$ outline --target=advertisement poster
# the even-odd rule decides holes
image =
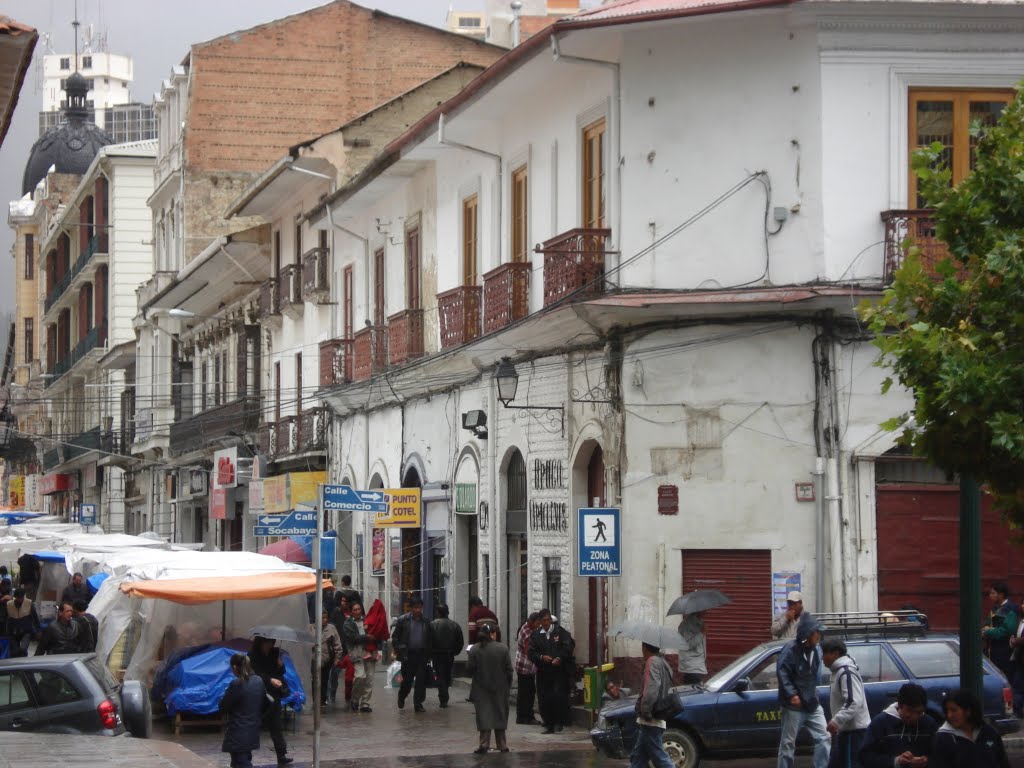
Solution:
[[[322,471],[300,472],[290,473],[290,509],[294,509],[299,503],[316,503],[318,499],[319,484],[326,482],[326,472]]]
[[[282,514],[290,511],[288,492],[288,475],[280,475],[275,477],[265,478],[263,482],[263,499],[264,511],[269,514]]]
[[[226,509],[227,503],[227,489],[223,488],[214,488],[210,495],[210,511],[209,515],[211,519],[227,519],[227,513]]]
[[[227,488],[237,487],[237,474],[238,452],[236,447],[214,451],[213,487],[218,489]]]
[[[786,596],[791,591],[801,591],[801,576],[800,572],[785,571],[783,572],[774,572],[772,580],[773,608],[773,615],[787,610]]]
[[[12,509],[19,510],[24,509],[25,505],[25,477],[22,475],[14,475],[10,477],[9,490],[9,505]]]
[[[371,575],[381,577],[385,575],[386,551],[386,533],[384,529],[378,528],[374,528],[372,532],[372,562]]]
[[[397,528],[417,528],[421,526],[421,488],[404,488],[402,489],[387,489],[383,491],[388,496],[388,511],[384,513],[377,513],[375,520],[375,526]]]

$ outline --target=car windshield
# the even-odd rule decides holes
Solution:
[[[709,691],[717,692],[742,669],[746,667],[763,653],[765,648],[758,646],[737,659],[721,670],[710,677],[704,684],[704,688]]]

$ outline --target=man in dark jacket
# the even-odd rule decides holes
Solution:
[[[33,601],[26,597],[25,589],[20,586],[14,590],[13,599],[6,604],[7,616],[7,631],[11,639],[10,653],[11,657],[22,657],[27,656],[31,641],[40,633],[40,625]]]
[[[392,637],[392,641],[401,663],[402,680],[398,695],[398,708],[403,709],[410,690],[415,682],[414,699],[414,710],[418,713],[425,711],[423,704],[426,697],[426,667],[432,651],[432,639],[431,624],[423,615],[423,600],[416,595],[410,601],[410,611],[397,620]]]
[[[96,650],[98,639],[99,621],[92,615],[87,612],[88,605],[85,601],[79,600],[73,603],[73,619],[80,624],[80,647],[83,652],[91,652]]]
[[[91,595],[87,585],[85,583],[82,573],[75,573],[70,584],[64,588],[61,598],[62,602],[66,602],[73,605],[80,600],[85,602],[87,606],[91,600]]]
[[[438,616],[431,624],[432,638],[433,642],[432,653],[433,664],[437,679],[439,703],[440,708],[446,708],[449,700],[449,693],[455,656],[462,652],[464,642],[462,629],[459,624],[449,617],[449,609],[447,605],[441,603],[436,609]]]
[[[536,685],[540,714],[547,734],[562,730],[565,725],[571,724],[571,711],[569,699],[569,686],[573,670],[573,655],[575,643],[568,631],[553,622],[553,617],[547,608],[540,610],[540,625],[532,634],[529,645],[528,656],[537,668]]]
[[[817,694],[817,685],[821,671],[821,656],[818,647],[823,627],[809,612],[804,611],[800,616],[796,637],[784,646],[777,665],[778,693],[782,714],[782,726],[778,758],[778,768],[793,768],[795,757],[796,738],[801,727],[806,727],[814,743],[814,768],[826,768],[829,762],[831,741]]]
[[[26,594],[30,599],[35,600],[40,577],[40,566],[38,561],[29,553],[25,553],[20,556],[17,561],[19,568],[19,586],[25,588]]]
[[[931,749],[933,739],[938,727],[934,719],[925,712],[927,697],[925,690],[919,685],[908,682],[900,688],[896,701],[873,718],[866,732],[859,755],[863,768],[890,768],[904,766],[925,766]]]
[[[73,608],[71,604],[64,602],[60,607],[57,618],[48,625],[35,651],[35,655],[79,653],[82,649],[81,626],[73,619]]]

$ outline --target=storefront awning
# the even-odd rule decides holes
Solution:
[[[126,582],[120,585],[120,591],[134,597],[162,599],[181,604],[196,605],[225,600],[255,600],[272,598],[314,591],[316,587],[316,577],[315,573],[287,571],[245,575],[172,579],[160,579]],[[330,586],[330,581],[325,579],[324,586]]]

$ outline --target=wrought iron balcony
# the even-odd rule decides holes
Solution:
[[[75,346],[70,352],[51,366],[48,371],[50,377],[46,379],[46,386],[49,387],[59,379],[87,354],[91,351],[106,344],[107,338],[107,325],[104,323],[92,328]]]
[[[323,303],[328,301],[330,296],[329,272],[330,254],[328,249],[317,247],[306,252],[302,258],[302,300],[314,303]]]
[[[170,452],[176,455],[206,447],[210,442],[222,437],[236,436],[256,430],[259,418],[259,399],[254,397],[244,397],[206,410],[170,425]]]
[[[277,278],[277,300],[280,311],[291,316],[297,316],[304,306],[301,293],[301,266],[296,264],[290,264],[281,268]]]
[[[47,296],[44,303],[44,311],[48,312],[66,291],[74,279],[80,274],[95,255],[108,253],[109,234],[106,228],[102,228],[100,232],[92,236],[87,244],[68,272],[63,275]]]
[[[353,341],[353,381],[363,381],[385,370],[387,366],[387,327],[373,326],[362,329],[355,333]]]
[[[321,407],[304,411],[300,418],[299,439],[301,452],[325,451],[331,422],[331,412],[329,408]]]
[[[277,453],[277,435],[276,424],[272,422],[259,425],[257,432],[257,444],[259,452],[264,455],[270,457],[274,457]]]
[[[929,209],[918,210],[891,210],[881,212],[881,218],[885,227],[885,261],[883,267],[883,279],[886,284],[891,282],[896,271],[905,259],[907,246],[914,245],[920,250],[920,257],[924,271],[937,275],[937,266],[950,256],[947,244],[936,237],[934,211]]]
[[[258,315],[261,320],[266,320],[280,315],[280,307],[278,302],[277,283],[276,278],[271,278],[260,285],[258,301]]]
[[[131,455],[131,447],[134,440],[133,429],[124,427],[118,430],[103,432],[101,436],[100,448],[103,453],[124,456]]]
[[[532,266],[530,262],[509,262],[490,271],[483,276],[484,286],[483,292],[484,304],[484,333],[487,334],[501,329],[514,322],[526,317],[529,311],[528,292],[529,282]]]
[[[353,378],[353,341],[349,339],[333,339],[323,342],[319,345],[320,363],[320,388],[327,388],[351,382]]]
[[[390,364],[398,365],[423,356],[424,352],[423,309],[407,309],[388,317],[388,359]]]
[[[577,301],[596,297],[604,292],[605,255],[606,242],[611,233],[609,229],[576,228],[568,231],[537,246],[535,251],[544,255],[544,307],[565,300]]]
[[[481,333],[481,310],[482,290],[480,286],[461,286],[437,295],[441,348],[445,349],[467,343],[479,337]]]
[[[56,447],[44,453],[43,462],[43,467],[46,472],[62,464],[84,455],[94,450],[102,450],[102,439],[100,427],[98,426],[91,429],[75,435],[53,438],[61,441]]]
[[[299,417],[294,415],[281,418],[276,423],[276,455],[279,456],[298,453],[300,437],[299,432]]]

